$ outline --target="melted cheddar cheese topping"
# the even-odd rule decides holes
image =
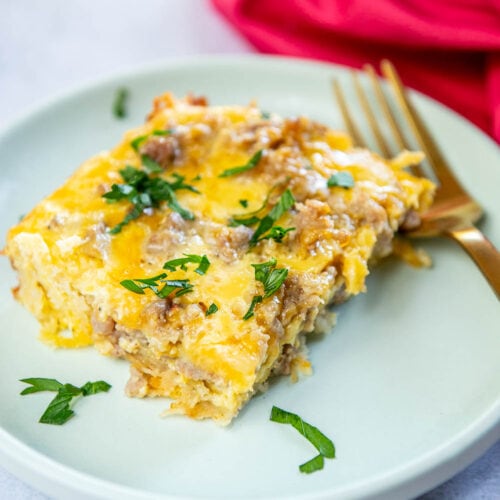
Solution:
[[[303,117],[284,119],[274,115],[265,120],[256,106],[209,107],[191,99],[177,100],[167,94],[156,99],[154,108],[145,125],[128,132],[116,148],[89,159],[59,188],[9,232],[6,252],[19,273],[20,285],[14,294],[40,320],[42,340],[57,347],[76,347],[93,344],[104,354],[128,358],[133,370],[126,392],[136,396],[167,396],[173,399],[170,411],[228,422],[270,375],[309,367],[303,353],[303,333],[313,331],[316,318],[329,303],[364,291],[369,261],[390,254],[392,237],[409,213],[425,210],[432,201],[433,187],[428,180],[415,178],[403,168],[421,157],[407,152],[390,162],[365,150],[353,149],[349,137]],[[165,203],[140,215],[115,234],[108,232],[129,213],[133,205],[125,200],[110,204],[103,196],[115,184],[124,183],[119,171],[128,165],[141,169],[141,154],[147,154],[164,169],[158,176],[169,181],[175,173],[199,191],[177,190],[178,203],[194,215],[194,220],[185,220]],[[211,265],[203,276],[194,272],[195,266],[168,272],[168,279],[189,279],[194,288],[190,294],[160,298],[149,290],[137,295],[119,284],[123,280],[158,276],[165,262],[185,254],[207,255]],[[256,227],[230,226],[231,218],[256,211],[269,195],[268,205],[258,216],[268,213],[286,187],[292,192],[296,202],[275,224],[294,228],[279,242],[269,238],[252,247],[248,243]],[[262,285],[255,280],[253,264],[265,262],[275,258],[279,268],[288,268],[288,277],[278,291],[256,306],[253,318],[242,320],[254,296],[262,293]],[[256,167],[234,176],[218,177],[227,169],[246,164],[257,151],[264,152]],[[348,172],[354,180],[353,188],[327,187],[329,177],[340,172]],[[147,136],[137,152],[130,143],[140,136]],[[207,317],[206,309],[214,302],[219,310]],[[170,135],[154,136],[153,131],[169,129]]]

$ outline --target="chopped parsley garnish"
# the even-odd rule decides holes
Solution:
[[[126,107],[129,95],[129,92],[127,88],[122,87],[122,88],[117,89],[115,95],[112,108],[113,114],[116,118],[121,119],[127,117],[127,107]]]
[[[177,190],[185,189],[198,194],[200,193],[198,189],[197,189],[193,186],[184,182],[185,180],[185,176],[183,176],[175,172],[171,174],[173,178],[174,176],[174,181],[169,183],[174,191]],[[197,179],[193,179],[194,182]]]
[[[175,182],[170,182],[159,177],[153,176],[154,172],[147,172],[131,166],[127,166],[119,172],[124,181],[124,184],[113,184],[110,191],[102,195],[108,203],[115,203],[121,201],[128,201],[134,206],[121,222],[108,231],[112,234],[116,234],[120,232],[125,225],[139,217],[146,208],[158,208],[161,202],[165,201],[172,210],[178,213],[185,219],[190,220],[194,219],[193,214],[179,204],[174,191],[182,189],[197,192],[194,188],[184,183],[184,177],[174,173]]]
[[[300,465],[299,468],[300,471],[307,474],[323,469],[324,465],[324,457],[322,454],[318,454],[318,455],[314,457],[310,460]]]
[[[271,194],[276,186],[271,189],[266,197],[262,205],[255,211],[244,214],[233,216],[228,224],[232,227],[243,225],[248,226],[258,225],[249,243],[251,249],[260,241],[267,239],[272,239],[279,243],[281,243],[286,234],[296,228],[284,228],[280,226],[274,226],[274,223],[287,211],[294,205],[295,201],[293,195],[289,189],[285,190],[278,200],[276,204],[267,215],[262,218],[258,216],[267,205]]]
[[[243,320],[247,320],[254,316],[254,310],[256,305],[262,302],[263,299],[261,295],[257,295],[252,298],[251,304],[248,310],[244,316],[243,315]]]
[[[284,282],[288,274],[288,269],[284,268],[277,269],[276,266],[277,262],[274,258],[267,262],[259,264],[252,264],[255,270],[255,279],[264,285],[264,298],[267,298],[276,292]]]
[[[236,227],[241,225],[248,226],[248,227],[256,224],[260,222],[260,218],[258,216],[252,215],[247,217],[233,216],[230,221],[229,224],[230,227]]]
[[[267,298],[274,294],[282,285],[288,275],[288,269],[284,268],[276,268],[277,261],[273,257],[270,261],[259,264],[253,264],[255,276],[255,280],[263,284],[264,290],[264,295],[255,295],[252,299],[251,305],[242,319],[247,320],[254,315],[255,306],[263,301],[263,299]]]
[[[166,262],[162,267],[170,271],[175,271],[177,267],[185,271],[187,270],[186,264],[191,263],[199,264],[195,271],[197,274],[204,275],[208,269],[210,265],[210,263],[206,255],[201,256],[193,254],[185,254],[184,253],[185,257],[171,260]]]
[[[272,239],[279,243],[281,243],[283,239],[286,235],[289,232],[295,230],[294,226],[289,228],[284,228],[280,226],[272,226],[267,234],[259,239],[259,241],[266,239]]]
[[[54,379],[42,378],[29,378],[19,380],[31,386],[24,389],[20,394],[25,395],[43,391],[57,392],[57,394],[48,406],[40,418],[38,422],[55,425],[62,425],[74,416],[75,412],[71,408],[71,404],[74,398],[81,396],[88,396],[102,392],[108,392],[111,387],[111,385],[104,381],[88,382],[81,387],[77,387],[71,384],[63,384]]]
[[[261,111],[261,118],[265,120],[266,120],[270,119],[271,115],[271,113],[267,111]]]
[[[175,296],[179,297],[194,290],[194,285],[190,283],[190,279],[181,279],[167,280],[167,273],[161,273],[157,275],[149,278],[126,279],[120,282],[121,285],[130,291],[137,294],[144,295],[147,289],[151,290],[154,294],[161,298],[165,298],[175,291]],[[188,263],[198,264],[195,272],[200,275],[204,275],[210,266],[210,262],[206,255],[184,254],[185,257],[171,260],[164,263],[163,268],[172,272],[179,268],[186,272]]]
[[[205,314],[207,316],[209,316],[217,312],[218,310],[218,306],[214,303],[212,303],[207,310]]]
[[[288,424],[292,426],[301,434],[318,450],[319,454],[303,464],[299,466],[299,470],[304,473],[311,473],[320,470],[324,467],[324,458],[335,459],[335,447],[332,441],[317,428],[309,424],[296,414],[283,410],[273,405],[270,417],[271,421],[279,423]]]
[[[354,185],[354,179],[351,173],[346,171],[341,171],[343,172],[338,172],[330,177],[327,182],[327,187],[336,187],[334,186],[345,188],[352,188]]]
[[[133,140],[130,143],[131,147],[137,152],[138,152],[141,145],[148,139],[152,136],[164,136],[172,134],[173,131],[170,129],[163,130],[159,129],[155,130],[149,134],[142,135],[137,137]]]
[[[239,204],[244,208],[247,208],[248,206],[248,200],[244,199],[240,199],[242,200],[239,200]]]
[[[286,189],[279,199],[277,203],[267,215],[261,219],[250,241],[250,247],[254,246],[261,240],[270,238],[274,239],[279,238],[275,241],[281,242],[286,233],[294,229],[295,228],[287,228],[285,231],[282,227],[278,232],[274,231],[274,235],[270,232],[275,222],[280,219],[282,215],[294,205],[295,199],[289,189]]]
[[[254,168],[259,162],[263,154],[263,150],[260,150],[255,153],[245,165],[239,166],[224,170],[218,177],[226,177],[238,174],[249,170]]]
[[[179,280],[166,280],[167,275],[165,272],[150,278],[131,279],[123,280],[119,283],[125,288],[134,293],[144,295],[146,289],[150,289],[154,294],[160,298],[165,298],[177,289],[175,296],[178,297],[190,292],[193,291],[194,286],[191,284],[189,279]]]
[[[149,156],[144,154],[145,155],[141,155],[141,160],[145,171],[149,174],[155,174],[162,173],[163,171],[162,167],[154,160]]]
[[[256,224],[260,221],[258,214],[264,210],[267,206],[269,202],[269,199],[272,194],[279,186],[279,184],[275,184],[270,190],[267,194],[263,202],[260,207],[253,211],[248,213],[235,215],[230,219],[229,226],[231,227],[235,227],[239,225],[243,225],[248,226]]]

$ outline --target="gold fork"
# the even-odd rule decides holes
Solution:
[[[500,300],[500,253],[481,231],[474,226],[484,215],[482,208],[464,189],[454,175],[427,128],[409,99],[394,66],[387,60],[381,62],[381,71],[387,80],[393,93],[400,112],[408,124],[434,172],[439,184],[433,205],[422,217],[421,225],[416,229],[405,233],[412,237],[424,237],[447,236],[458,242],[475,262]],[[399,150],[411,148],[406,140],[395,114],[384,92],[374,69],[370,64],[364,67],[372,86],[374,96],[392,133]],[[387,158],[392,156],[391,148],[385,139],[374,112],[357,74],[352,72],[353,82],[358,99],[382,155]],[[336,79],[333,83],[336,98],[347,129],[357,146],[367,147],[352,117],[339,83]],[[416,175],[423,176],[424,172],[418,165],[411,168]]]

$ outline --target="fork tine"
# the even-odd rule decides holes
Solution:
[[[404,88],[398,75],[393,65],[387,60],[383,60],[381,64],[381,69],[383,74],[389,82],[402,112],[410,126],[420,146],[426,155],[432,168],[440,183],[440,189],[438,195],[443,195],[444,189],[447,194],[464,194],[465,192],[455,177],[447,167],[446,162],[437,145],[415,109],[407,97]]]
[[[394,116],[389,106],[381,87],[380,83],[373,66],[371,64],[367,64],[363,67],[369,76],[371,82],[375,92],[375,95],[385,117],[391,129],[400,150],[409,149],[407,143],[398,126]]]
[[[380,128],[359,79],[357,72],[352,71],[351,76],[353,80],[354,86],[363,111],[369,124],[378,146],[383,156],[387,158],[391,156],[390,150],[384,138]]]
[[[356,145],[362,147],[366,147],[365,143],[360,132],[351,116],[350,112],[349,112],[345,98],[339,83],[337,79],[333,79],[333,87],[334,93],[344,121],[346,127],[348,132],[353,139]]]
[[[363,68],[367,73],[370,79],[378,103],[393,134],[395,140],[400,150],[406,149],[410,151],[411,147],[404,136],[402,131],[398,125],[396,118],[383,91],[378,77],[372,65],[367,63]],[[413,174],[423,178],[425,175],[420,165],[412,165],[410,168]]]

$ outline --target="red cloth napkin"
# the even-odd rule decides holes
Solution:
[[[500,0],[212,0],[216,7],[262,52],[283,54],[324,60],[360,68],[366,62],[377,65],[382,58],[388,58],[394,62],[406,84],[442,102],[466,117],[500,142]]]

